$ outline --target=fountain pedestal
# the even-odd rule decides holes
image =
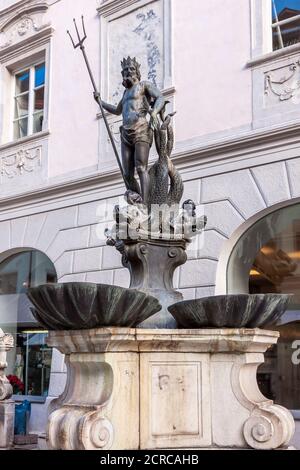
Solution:
[[[122,449],[238,448],[275,449],[287,446],[294,432],[294,421],[289,411],[264,397],[258,389],[256,374],[258,366],[264,362],[264,352],[277,341],[279,333],[255,329],[155,330],[119,328],[107,328],[93,330],[49,332],[48,345],[58,348],[66,357],[68,376],[66,388],[62,396],[53,402],[48,421],[48,446],[52,449],[93,449],[97,450]]]
[[[149,329],[154,328],[176,328],[177,324],[175,319],[168,311],[168,306],[183,300],[183,295],[174,289],[173,284],[173,276],[176,268],[185,263],[187,259],[186,248],[187,244],[186,240],[157,240],[153,239],[136,241],[126,240],[123,241],[124,256],[122,257],[123,265],[130,271],[130,288],[137,289],[146,293],[158,299],[162,307],[160,311],[140,324],[140,327]]]

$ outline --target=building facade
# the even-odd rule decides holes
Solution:
[[[155,83],[169,102],[167,109],[178,112],[174,118],[175,143],[173,159],[185,182],[185,199],[192,198],[209,219],[206,231],[189,247],[187,263],[175,272],[175,286],[187,299],[223,293],[249,292],[286,292],[295,294],[280,327],[282,339],[276,350],[270,352],[260,374],[260,384],[264,393],[292,410],[296,419],[300,419],[300,368],[297,351],[300,346],[300,2],[296,0],[93,0],[0,0],[0,327],[15,334],[17,346],[10,357],[9,372],[20,379],[18,401],[25,396],[32,401],[31,431],[44,432],[48,403],[63,391],[65,380],[64,360],[59,351],[50,351],[45,342],[46,333],[34,322],[26,296],[28,287],[45,282],[87,281],[128,286],[129,276],[118,253],[105,245],[104,229],[112,222],[113,208],[124,192],[124,186],[80,53],[74,51],[65,31],[73,26],[72,20],[84,16],[88,36],[86,44],[95,78],[104,100],[116,103],[122,92],[120,62],[124,56],[136,56],[141,63],[143,77]],[[120,118],[108,115],[109,123],[118,146]]]

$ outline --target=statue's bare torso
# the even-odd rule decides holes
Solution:
[[[150,107],[148,102],[147,95],[146,86],[145,82],[139,82],[129,89],[125,90],[122,100],[122,110],[123,124],[124,128],[128,128],[133,129],[136,125],[141,124],[141,120],[144,123],[146,120],[147,113]]]

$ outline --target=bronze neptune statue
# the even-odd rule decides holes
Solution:
[[[148,81],[141,81],[140,65],[135,58],[128,57],[123,59],[121,63],[123,83],[125,90],[122,98],[116,107],[101,100],[102,107],[110,113],[123,116],[123,124],[120,129],[121,137],[121,143],[122,163],[125,177],[129,185],[129,190],[140,194],[144,203],[147,204],[148,200],[150,181],[148,170],[148,162],[150,149],[153,142],[153,131],[159,129],[158,115],[162,112],[165,106],[165,100],[162,94],[154,84]],[[140,182],[140,189],[134,175],[136,169]],[[96,101],[99,102],[99,94],[94,93]],[[147,119],[148,113],[150,116],[150,124]]]
[[[174,136],[171,122],[174,113],[165,115],[167,102],[159,89],[151,82],[141,80],[140,65],[136,58],[126,57],[121,62],[122,83],[125,89],[121,100],[115,106],[102,100],[96,86],[86,54],[84,44],[86,37],[83,18],[82,20],[83,37],[81,38],[75,21],[78,43],[71,42],[75,48],[80,47],[83,54],[94,89],[94,97],[98,104],[126,187],[125,199],[128,203],[123,207],[115,206],[114,214],[115,222],[113,227],[106,230],[107,244],[115,247],[122,256],[122,263],[130,272],[130,287],[149,294],[158,299],[162,307],[161,311],[142,322],[141,327],[171,328],[176,326],[176,321],[168,311],[168,306],[182,300],[182,294],[173,289],[173,276],[175,269],[187,261],[186,246],[192,238],[202,231],[206,223],[206,218],[197,216],[196,207],[193,201],[189,200],[180,207],[179,205],[183,195],[183,181],[171,159],[174,141]],[[123,121],[120,128],[121,142],[121,161],[104,110],[115,115],[122,115]],[[148,169],[149,153],[154,140],[158,157],[157,161]],[[134,177],[136,172],[140,181]]]

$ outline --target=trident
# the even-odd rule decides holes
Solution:
[[[124,171],[120,159],[112,133],[110,128],[103,108],[101,99],[100,94],[97,89],[97,88],[87,56],[85,49],[84,42],[87,38],[85,27],[84,20],[83,14],[81,18],[82,20],[83,36],[81,39],[77,26],[75,18],[73,20],[78,39],[78,43],[76,45],[68,29],[67,33],[70,37],[74,49],[80,48],[82,52],[87,68],[94,90],[96,98],[100,108],[103,119],[111,142],[115,156],[123,178],[126,188],[129,189],[129,185],[124,173]]]

